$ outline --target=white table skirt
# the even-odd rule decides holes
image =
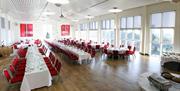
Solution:
[[[51,86],[52,84],[52,80],[51,82],[52,79],[50,74],[48,74],[47,69],[46,71],[34,73],[27,75],[24,76],[23,81],[21,86],[20,91],[31,91],[33,89],[42,87],[47,86]]]
[[[112,53],[114,52],[112,51],[118,51],[119,54],[123,54],[124,53],[129,49],[127,48],[122,47],[124,48],[117,48],[111,47],[113,48],[109,48],[108,47],[107,52]]]
[[[43,59],[43,56],[38,52],[38,48],[35,46],[31,46],[33,47],[29,47],[27,52],[26,59],[27,60],[26,64],[25,75],[24,75],[20,90],[21,91],[31,91],[33,89],[40,88],[46,86],[51,86],[52,84],[52,78],[48,68],[47,67]]]
[[[84,51],[71,46],[67,46],[61,43],[58,42],[54,42],[52,43],[63,49],[64,50],[69,51],[76,55],[76,57],[77,55],[79,59],[78,60],[81,65],[83,60],[87,60],[91,59],[91,55],[89,53],[85,52]]]

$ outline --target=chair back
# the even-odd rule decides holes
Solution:
[[[10,64],[9,69],[12,73],[13,76],[15,72],[15,68],[11,65]]]
[[[7,69],[4,69],[3,72],[3,74],[8,82],[10,81],[11,77]]]
[[[56,59],[54,54],[51,52],[50,51],[49,57],[52,63],[54,64]]]
[[[55,66],[57,71],[60,72],[61,67],[61,63],[57,58]]]
[[[130,51],[132,47],[130,46],[128,46],[128,48]]]
[[[113,55],[118,55],[118,51],[117,50],[113,50]]]
[[[100,45],[96,45],[96,49],[100,49]]]

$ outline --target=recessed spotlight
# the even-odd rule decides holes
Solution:
[[[68,4],[69,2],[69,0],[47,0],[48,2],[56,4]]]
[[[84,17],[90,19],[94,18],[94,16],[88,15]]]
[[[117,8],[118,7],[113,7],[113,9],[110,9],[109,12],[115,13],[122,12],[122,10]]]

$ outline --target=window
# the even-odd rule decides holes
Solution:
[[[1,17],[1,28],[4,29],[5,29],[5,18]]]
[[[151,17],[151,27],[150,25],[151,31],[151,45],[150,43],[151,48],[150,53],[153,55],[161,55],[163,51],[164,52],[172,51],[173,49],[174,40],[172,39],[174,39],[174,35],[175,21],[175,11],[171,11],[169,12],[165,12],[152,14]]]
[[[114,28],[114,20],[110,19],[111,20],[102,20],[101,23],[101,29],[105,30],[109,30]]]
[[[141,40],[140,42],[141,38],[140,40],[141,28],[141,16],[132,16],[130,17],[122,17],[120,20],[120,30],[122,30],[118,33],[120,33],[120,44],[123,45],[127,46],[128,45],[134,45],[138,51],[140,50],[140,46]]]
[[[98,32],[99,31],[89,31],[89,40],[92,40],[93,42],[97,42]]]
[[[112,19],[108,19],[106,20],[102,20],[101,23],[101,30],[102,28],[101,35],[101,42],[109,42],[110,44],[114,44],[115,40],[114,42],[115,38],[114,25],[114,20]]]
[[[8,21],[8,28],[10,31],[10,21]]]
[[[98,28],[98,22],[89,22],[89,30],[97,30]]]
[[[151,19],[151,27],[161,27],[161,23],[162,19],[161,21],[162,17],[161,19],[161,13],[155,13],[157,14],[152,14]]]
[[[80,26],[80,31],[83,31],[88,29],[88,24],[84,23],[86,24],[80,24],[80,25],[79,28]]]
[[[121,28],[126,28],[126,18],[124,17],[125,18],[121,18]]]

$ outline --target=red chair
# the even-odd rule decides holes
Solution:
[[[12,65],[15,69],[20,70],[25,70],[26,60],[27,59],[20,59],[17,57],[15,57],[12,62]]]
[[[24,75],[25,71],[26,70],[21,70],[17,71],[11,64],[9,67],[9,69],[14,77],[14,75]]]
[[[100,49],[100,45],[96,45],[96,49],[99,50]]]
[[[92,47],[91,53],[91,57],[95,57],[96,53],[95,49],[93,48]]]
[[[57,76],[60,71],[61,67],[61,64],[57,58],[55,65],[55,67],[53,67],[49,68],[49,70],[51,74],[51,76]]]
[[[19,83],[22,82],[23,78],[23,76],[21,75],[15,75],[11,77],[10,74],[7,69],[4,69],[3,72],[3,74],[8,82],[8,83],[13,84]]]
[[[13,44],[13,48],[16,49],[18,49],[16,44]]]
[[[120,47],[124,47],[124,45],[120,45]]]
[[[20,48],[20,50],[19,48],[17,52],[20,57],[24,58],[26,56],[27,50],[26,50],[22,48]]]
[[[135,54],[136,48],[134,46],[133,50],[130,50],[126,51],[126,53],[128,56],[131,55],[135,56]]]
[[[40,48],[38,49],[41,54],[44,55],[46,54],[47,50],[47,49],[43,44],[42,48]]]
[[[52,64],[54,65],[56,59],[55,55],[51,52],[50,53],[49,58]]]
[[[132,47],[130,46],[128,46],[128,48],[130,51]]]
[[[113,58],[116,59],[118,58],[119,52],[117,50],[113,50]]]

